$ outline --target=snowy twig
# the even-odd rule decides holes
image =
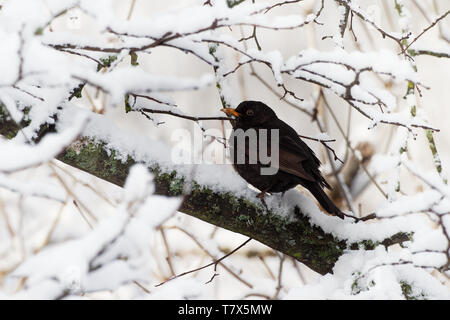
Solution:
[[[370,18],[357,6],[352,3],[352,1],[344,0],[334,0],[338,3],[343,6],[348,10],[350,10],[353,14],[357,16],[364,21],[369,24],[373,27],[381,34],[383,38],[387,38],[386,37],[391,39],[398,44],[401,49],[403,49],[403,46],[402,41],[409,37],[409,34],[403,37],[398,37],[392,34],[387,32],[384,30],[379,26]]]

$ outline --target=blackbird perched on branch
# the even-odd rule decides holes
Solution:
[[[301,139],[293,128],[278,118],[274,111],[262,102],[256,101],[243,101],[236,109],[226,108],[221,110],[229,116],[235,117],[231,121],[233,128],[233,132],[230,138],[230,146],[233,159],[233,164],[238,173],[249,183],[261,191],[259,197],[265,206],[264,193],[273,193],[284,192],[299,185],[309,190],[327,212],[343,219],[345,214],[340,211],[328,197],[324,191],[324,187],[331,189],[319,170],[320,162],[314,153]],[[274,169],[267,174],[262,171],[263,168],[268,169]],[[256,139],[252,143],[252,136]],[[275,157],[278,150],[278,159]]]

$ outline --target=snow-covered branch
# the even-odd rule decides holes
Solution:
[[[88,125],[81,137],[58,156],[59,160],[117,185],[123,186],[129,170],[135,163],[144,163],[155,175],[155,194],[174,197],[183,196],[184,198],[178,210],[224,228],[244,234],[273,248],[296,258],[320,273],[330,272],[334,264],[345,249],[356,248],[365,241],[378,242],[387,245],[409,241],[408,233],[412,231],[391,223],[388,229],[384,225],[385,233],[377,235],[376,229],[362,222],[355,224],[351,218],[343,222],[338,218],[325,215],[306,197],[294,190],[286,194],[285,198],[274,196],[267,201],[270,211],[266,210],[259,201],[255,192],[243,187],[243,181],[227,165],[218,167],[213,165],[182,165],[174,166],[170,159],[170,152],[167,147],[156,142],[150,142],[146,139],[127,138],[125,132],[113,127],[101,116],[91,115]],[[58,117],[63,126],[68,124],[76,111],[73,107],[66,106],[66,112],[60,113]],[[277,232],[280,228],[284,230],[282,238]],[[114,173],[105,169],[115,167]],[[356,233],[349,232],[353,227]]]

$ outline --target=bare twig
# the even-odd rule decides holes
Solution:
[[[159,228],[161,235],[161,236],[163,240],[164,246],[166,250],[167,255],[166,260],[168,264],[171,274],[172,277],[175,276],[175,273],[171,258],[171,254],[169,246],[165,232],[164,228]]]
[[[417,36],[404,48],[402,49],[401,54],[404,54],[412,44],[418,40],[422,35],[432,28],[443,19],[448,15],[450,14],[450,10],[449,10],[440,16],[436,19],[426,28]]]
[[[177,113],[173,111],[169,110],[164,110],[145,108],[138,108],[137,111],[142,111],[146,113],[159,114],[164,114],[189,120],[197,122],[199,121],[212,120],[232,120],[232,118],[226,117],[212,117],[198,116],[194,116],[186,115],[181,113]]]
[[[382,36],[384,38],[389,38],[396,42],[401,49],[403,49],[403,45],[402,41],[408,38],[409,34],[405,36],[401,37],[399,37],[393,34],[389,33],[384,30],[379,26],[371,19],[367,16],[366,16],[364,12],[347,1],[345,0],[335,0],[335,1],[349,10],[355,15],[364,21],[368,24],[372,25]]]
[[[282,279],[283,267],[285,259],[285,255],[280,253],[279,255],[279,259],[280,259],[278,272],[277,281],[277,285],[275,293],[273,297],[273,299],[278,299],[280,292],[282,288]]]
[[[352,146],[348,136],[347,137],[345,133],[337,119],[332,109],[329,105],[327,101],[325,96],[323,94],[323,98],[326,106],[329,112],[332,116],[341,134],[344,138],[347,144],[347,146],[358,159],[356,152]],[[368,170],[364,164],[360,162],[360,165],[371,181],[385,198],[387,198],[387,195],[378,183],[373,176]]]
[[[160,283],[154,286],[156,287],[160,286],[170,281],[188,274],[190,274],[212,266],[214,266],[214,274],[208,282],[211,282],[213,278],[217,275],[216,273],[217,265],[221,265],[226,270],[235,276],[239,280],[247,286],[247,287],[252,288],[253,286],[238,276],[228,268],[222,264],[222,261],[237,251],[248,243],[253,238],[249,238],[243,243],[225,255],[218,259],[214,259],[214,261],[208,264],[198,268],[181,273],[172,277],[167,280]],[[213,257],[198,241],[194,236],[187,231],[181,228],[177,227],[172,227],[181,231],[187,235],[192,239],[209,255]]]

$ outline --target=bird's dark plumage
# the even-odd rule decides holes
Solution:
[[[331,188],[319,171],[320,162],[314,153],[301,139],[293,128],[278,118],[273,110],[262,102],[254,101],[244,101],[235,109],[221,109],[228,115],[234,115],[236,119],[232,121],[233,133],[231,137],[232,153],[234,166],[239,174],[249,183],[260,190],[263,198],[265,192],[273,193],[284,192],[300,184],[311,192],[325,210],[329,213],[343,218],[344,215],[327,196],[323,188]],[[249,129],[256,129],[256,133],[261,129],[267,129],[267,150],[270,157],[271,143],[270,129],[279,129],[279,162],[278,171],[272,175],[261,175],[261,168],[270,166],[270,164],[264,165],[264,161],[260,161],[259,154],[256,163],[249,163],[249,156],[252,146],[245,138],[245,149],[236,148],[236,138],[234,134],[239,128],[245,132]],[[241,150],[245,152],[245,163],[236,163],[238,154]],[[257,134],[258,143],[254,147],[259,148],[261,135]]]

